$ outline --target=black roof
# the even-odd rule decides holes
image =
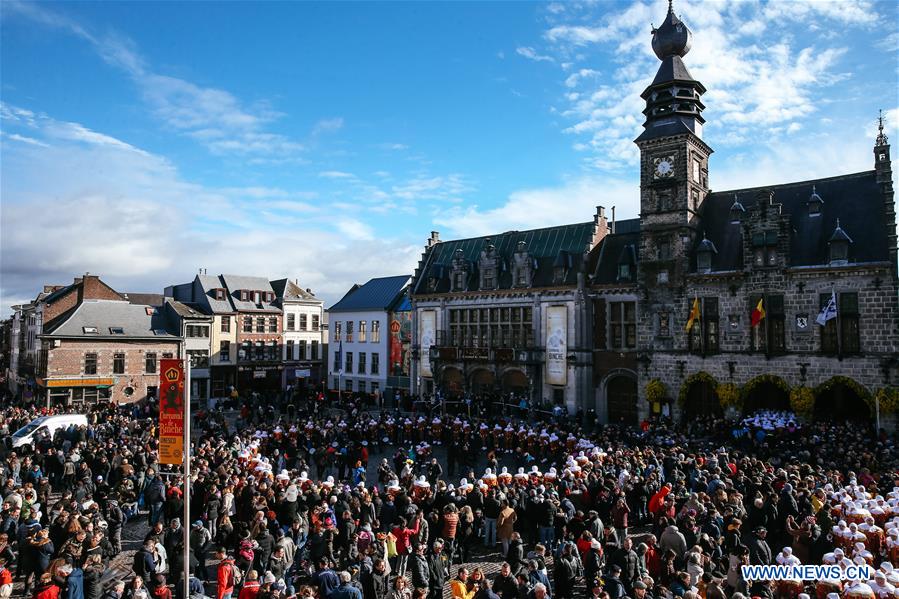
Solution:
[[[640,229],[640,220],[635,218],[615,222],[615,233],[607,235],[597,246],[591,254],[588,266],[593,275],[593,284],[611,284],[618,283],[629,284],[633,281],[618,281],[618,266],[622,263],[627,263],[633,266],[639,261]],[[632,268],[632,273],[636,272]]]
[[[730,211],[735,199],[748,210],[743,219],[751,219],[753,211],[757,206],[760,192],[772,190],[774,202],[782,205],[782,212],[789,216],[791,253],[789,260],[790,267],[828,264],[828,242],[835,230],[839,218],[841,229],[854,240],[849,253],[849,262],[872,262],[889,260],[887,227],[877,225],[885,222],[885,206],[881,188],[877,182],[875,170],[829,178],[761,187],[712,193],[703,203],[701,223],[702,232],[714,243],[718,250],[712,261],[713,270],[739,270],[743,268],[742,243],[742,225],[731,223]],[[823,200],[819,216],[810,216],[807,204],[813,193],[813,189]]]
[[[571,285],[576,283],[576,278],[584,253],[589,251],[594,231],[594,221],[523,231],[510,231],[495,235],[440,242],[427,250],[416,280],[413,284],[413,294],[428,293],[427,280],[433,277],[439,279],[435,292],[448,292],[450,288],[449,278],[456,249],[461,249],[463,258],[468,261],[473,282],[477,282],[477,266],[481,251],[486,247],[488,241],[494,245],[501,261],[501,266],[498,281],[498,289],[508,289],[512,287],[511,258],[521,240],[527,244],[527,249],[536,266],[532,280],[532,287],[554,286],[553,266],[557,261],[568,266],[568,273],[561,285]]]

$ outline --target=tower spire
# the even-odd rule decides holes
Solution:
[[[641,96],[646,102],[644,131],[637,141],[689,132],[701,138],[703,121],[702,112],[705,107],[700,98],[706,90],[703,85],[692,77],[682,59],[690,51],[692,43],[692,32],[674,13],[672,0],[668,0],[668,12],[660,26],[652,29],[652,48],[661,63],[654,79]]]
[[[879,110],[878,123],[878,135],[876,139],[876,146],[883,146],[888,145],[888,139],[884,131],[884,120],[883,113],[882,109]]]

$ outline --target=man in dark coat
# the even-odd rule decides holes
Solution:
[[[443,595],[443,590],[448,574],[449,560],[442,550],[444,546],[441,540],[434,541],[432,552],[428,555],[429,593],[429,599],[441,599]]]
[[[136,552],[134,556],[133,569],[136,575],[140,576],[144,581],[145,585],[149,585],[151,577],[155,574],[156,564],[154,555],[155,545],[155,540],[151,538],[145,541],[141,549]]]
[[[767,536],[767,529],[763,526],[757,526],[748,538],[745,543],[749,550],[750,565],[768,565],[773,563],[772,558],[773,558],[772,551],[766,540]]]
[[[633,585],[639,578],[639,558],[632,547],[632,538],[625,538],[620,549],[614,553],[610,559],[610,563],[619,566],[621,570],[620,579],[626,590],[629,593]]]
[[[603,586],[609,596],[609,599],[620,599],[626,595],[626,592],[623,584],[620,579],[621,569],[617,564],[612,564],[609,569],[609,574],[603,578]]]
[[[512,537],[506,557],[506,561],[510,564],[513,576],[516,576],[520,573],[526,570],[527,562],[525,559],[524,547],[520,537],[519,533],[515,532]]]
[[[361,577],[364,599],[386,599],[390,593],[389,576],[389,571],[387,568],[387,562],[383,559],[375,559],[373,563],[373,568],[371,572],[364,572]]]
[[[425,544],[419,544],[416,548],[415,553],[410,560],[409,567],[409,573],[413,587],[418,588],[429,588],[429,563],[428,558],[425,554],[426,548]]]
[[[577,567],[571,554],[572,544],[564,544],[560,557],[556,562],[554,566],[554,580],[555,584],[553,596],[557,599],[572,599],[577,576]]]

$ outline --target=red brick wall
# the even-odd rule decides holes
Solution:
[[[128,341],[96,339],[98,340],[60,340],[60,346],[48,348],[46,371],[46,378],[70,377],[74,378],[84,376],[84,355],[91,352],[97,353],[97,377],[112,377],[118,379],[112,390],[112,399],[121,403],[126,403],[146,398],[147,386],[159,386],[159,363],[164,352],[171,352],[173,357],[178,358],[178,341]],[[148,375],[145,370],[145,357],[147,352],[155,352],[157,356],[157,373]],[[125,353],[125,374],[113,374],[113,361],[115,353]],[[124,393],[124,389],[129,386],[134,388],[134,393],[129,397]]]
[[[281,346],[283,343],[281,332],[282,328],[282,314],[264,313],[241,313],[236,317],[237,335],[237,347],[232,350],[235,352],[239,352],[242,342],[249,341],[253,346],[257,341],[261,341],[267,344],[274,340],[278,346],[278,361],[282,353]],[[266,333],[256,333],[256,319],[260,316],[264,316],[266,325]],[[248,333],[243,331],[244,319],[248,317],[253,319],[253,333]],[[269,318],[277,318],[277,328],[276,332],[269,332]],[[238,360],[241,362],[247,362],[258,361],[254,359]],[[239,353],[235,354],[239,357]]]
[[[122,296],[103,282],[97,276],[90,275],[75,279],[76,286],[67,293],[57,299],[51,304],[45,304],[43,311],[43,322],[48,323],[60,315],[76,306],[84,299],[94,299],[123,300]]]

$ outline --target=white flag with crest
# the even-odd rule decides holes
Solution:
[[[827,321],[837,317],[837,302],[835,292],[832,290],[832,295],[828,302],[817,316],[816,321],[819,325],[824,326],[826,325]]]

